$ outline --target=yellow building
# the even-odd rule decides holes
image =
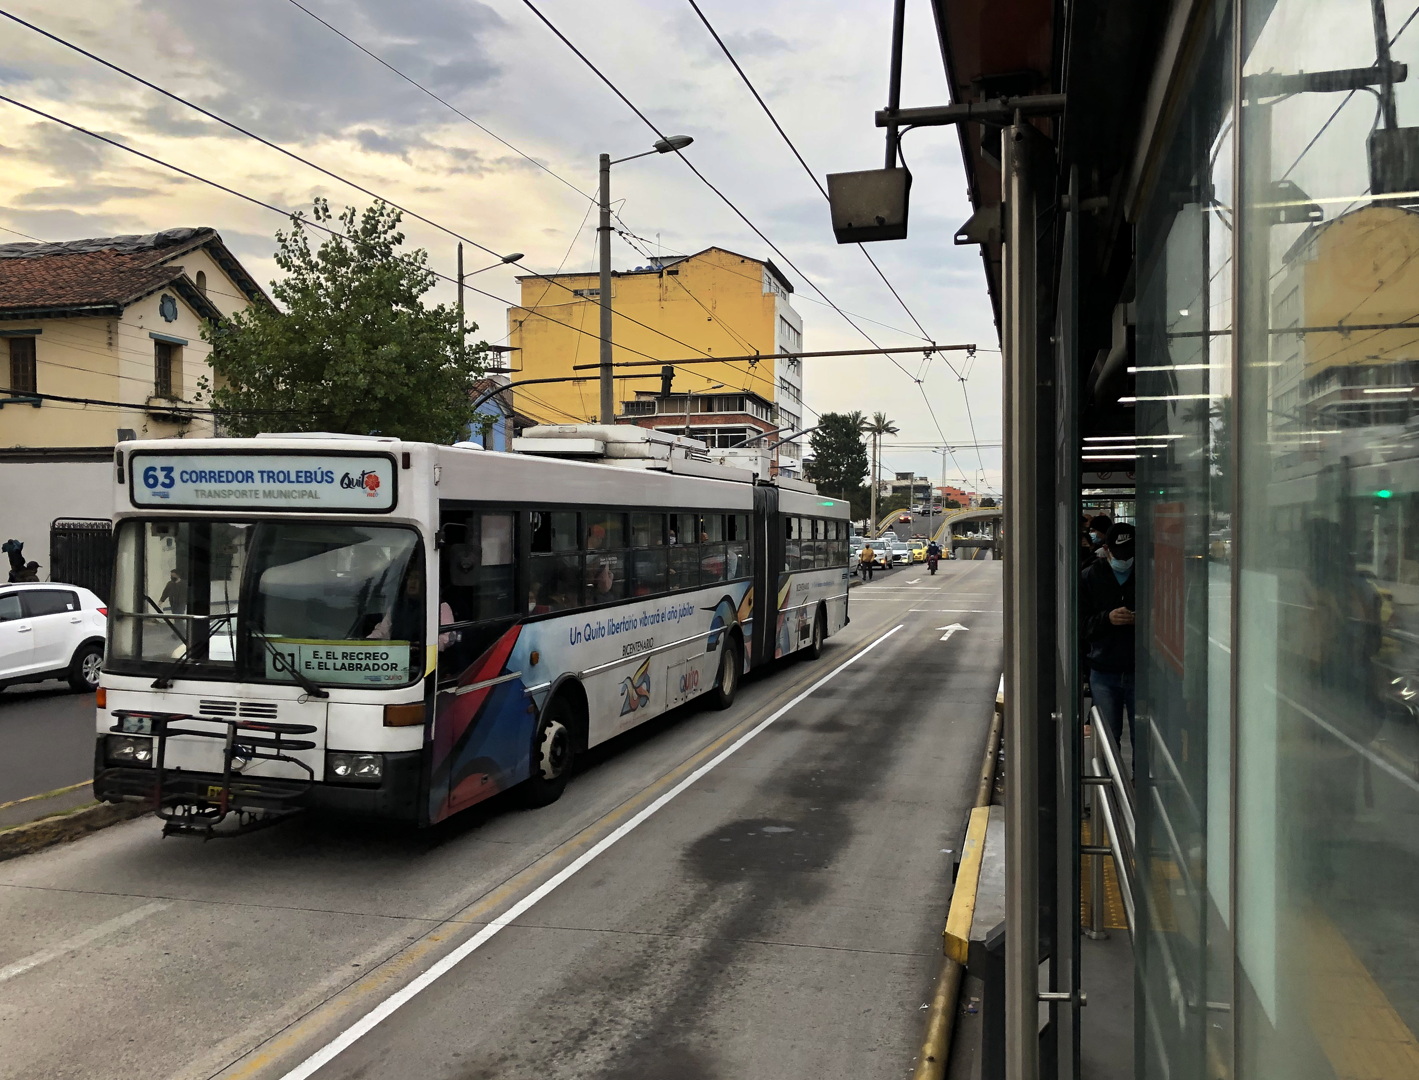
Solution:
[[[802,352],[802,319],[790,304],[792,286],[773,264],[714,247],[689,256],[658,260],[655,264],[612,273],[614,363],[694,358]],[[599,361],[599,280],[596,273],[520,277],[522,306],[509,308],[508,321],[517,379],[592,376],[587,382],[543,385],[515,391],[519,410],[552,423],[597,420],[600,396],[594,370],[573,370]],[[672,391],[693,394],[722,388],[756,393],[775,405],[775,427],[802,427],[802,361],[765,359],[754,362],[676,364]],[[657,380],[624,378],[630,374],[659,376],[658,367],[617,368],[616,402],[634,401],[638,390],[660,389]],[[797,471],[803,450],[797,443],[783,443],[778,450],[780,468],[790,475]]]
[[[258,302],[270,301],[211,228],[176,228],[153,234],[51,243],[0,244],[0,448],[111,448],[120,438],[201,437],[214,433],[209,415],[191,410],[200,378],[210,376],[209,345],[201,339],[202,325]]]

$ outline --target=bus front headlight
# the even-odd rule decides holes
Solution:
[[[345,752],[328,752],[326,756],[326,781],[353,783],[378,783],[382,781],[383,759],[382,754]]]
[[[153,740],[149,738],[124,735],[108,735],[106,739],[105,756],[109,764],[151,767],[153,763]]]

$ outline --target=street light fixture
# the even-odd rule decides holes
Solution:
[[[693,142],[693,138],[686,135],[675,135],[655,141],[651,150],[612,161],[608,153],[599,155],[599,285],[600,327],[600,423],[614,424],[614,377],[612,355],[611,252],[610,165],[654,154],[662,154],[681,150]]]
[[[457,309],[460,334],[460,350],[463,349],[464,315],[464,279],[504,265],[520,262],[525,257],[524,253],[515,252],[502,257],[498,262],[474,271],[465,274],[463,267],[463,243],[459,242],[457,249]]]

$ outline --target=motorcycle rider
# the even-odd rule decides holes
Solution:
[[[937,565],[942,555],[942,550],[938,542],[934,539],[929,542],[926,551],[926,560],[930,574],[936,574]]]

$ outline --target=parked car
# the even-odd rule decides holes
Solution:
[[[19,583],[0,586],[0,688],[17,683],[34,682],[50,679],[67,679],[74,690],[91,692],[97,689],[104,652],[107,610],[98,596],[83,587],[54,583]]]

